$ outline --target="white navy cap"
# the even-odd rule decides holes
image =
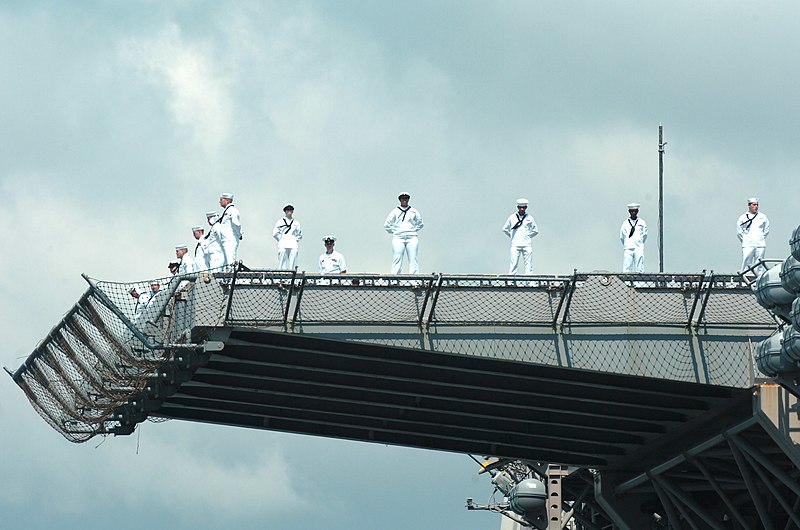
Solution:
[[[229,193],[222,193],[220,196],[220,198],[228,199],[233,200],[233,194]]]
[[[188,250],[188,246],[186,245],[179,245],[175,246],[175,248],[176,251],[181,250]]]
[[[155,279],[154,279],[149,282],[150,285],[160,285],[160,284],[159,280]]]
[[[283,211],[289,210],[293,210],[292,211],[295,209],[293,205],[291,203],[284,205]]]
[[[524,198],[520,198],[516,200],[517,207],[518,206],[528,206],[529,202],[528,199]]]
[[[640,204],[638,203],[630,203],[627,205],[627,209],[630,210],[639,210],[640,208]]]
[[[407,192],[403,191],[398,195],[398,199],[405,197],[410,198],[410,194]]]
[[[191,228],[191,229],[193,232],[196,231],[204,231],[204,227],[199,225],[196,225]]]
[[[134,286],[128,289],[128,293],[131,294],[135,292],[137,292],[137,288]]]
[[[206,214],[205,214],[207,218],[214,217],[218,216],[218,212],[214,211],[209,211],[211,212],[206,212]]]
[[[328,236],[323,237],[322,241],[324,242],[331,241],[335,242],[337,238],[335,236],[331,235],[326,235]]]
[[[751,197],[746,200],[748,200],[748,204],[752,203],[759,204],[759,199],[756,197]]]

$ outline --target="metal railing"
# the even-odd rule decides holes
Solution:
[[[702,274],[640,274],[574,273],[569,276],[408,275],[399,276],[366,274],[337,276],[264,270],[233,273],[230,277],[226,323],[233,325],[280,326],[289,331],[304,325],[372,324],[389,325],[396,324],[415,325],[421,329],[443,326],[546,326],[561,330],[583,326],[672,327],[696,331],[709,327],[752,327],[773,326],[774,322],[770,314],[755,303],[751,288],[736,275]],[[265,296],[265,290],[275,292],[276,296]],[[232,313],[230,306],[241,308]]]

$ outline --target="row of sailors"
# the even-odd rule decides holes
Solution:
[[[215,211],[205,213],[209,231],[202,225],[192,226],[192,232],[196,242],[191,253],[188,245],[176,246],[176,261],[170,262],[169,267],[172,274],[185,274],[201,270],[214,269],[236,264],[239,244],[243,237],[243,232],[240,212],[233,203],[233,194],[222,193],[218,202],[223,209],[221,214]],[[393,251],[391,271],[394,275],[401,272],[403,258],[407,256],[409,273],[416,274],[419,270],[417,257],[418,249],[417,233],[423,226],[422,217],[416,209],[408,205],[410,194],[403,192],[398,197],[400,205],[389,213],[384,224],[386,231],[393,235],[392,245]],[[284,216],[276,222],[272,234],[278,245],[277,268],[281,270],[293,270],[296,265],[299,243],[304,236],[298,220],[294,219],[294,206],[288,203],[284,208]],[[320,273],[333,274],[347,272],[344,256],[333,248],[336,240],[335,236],[327,236],[322,240],[327,250],[320,255],[319,263]]]
[[[220,261],[220,256],[224,256],[224,252],[211,254],[208,250],[211,246],[200,244],[204,238],[202,227],[195,227],[194,232],[198,241],[194,260],[188,256],[188,245],[180,245],[175,248],[176,260],[169,263],[169,269],[172,275],[179,276],[213,268],[212,263],[221,263],[223,267],[226,262]],[[330,235],[323,238],[325,250],[319,257],[319,269],[321,274],[345,274],[347,271],[346,258],[333,248],[337,237]],[[136,286],[131,287],[128,292],[136,301],[136,305],[133,318],[138,319],[144,310],[156,301],[161,290],[160,280],[155,279],[150,281],[150,290],[140,294]],[[181,280],[180,288],[187,284],[187,280]],[[293,249],[295,258],[297,247],[288,247]]]
[[[183,274],[203,270],[219,268],[237,263],[238,245],[243,233],[240,213],[232,203],[226,203],[221,216],[216,212],[208,212],[206,216],[209,227],[208,234],[203,226],[199,225],[192,227],[192,232],[196,242],[192,253],[193,258],[188,255],[190,248],[186,245],[180,245],[175,248],[177,260],[170,263],[170,271],[174,274]],[[295,268],[299,244],[303,236],[299,222],[293,218],[294,206],[288,203],[284,208],[284,216],[276,222],[272,234],[278,245],[278,270],[291,270]],[[343,256],[332,249],[336,238],[332,236],[326,236],[323,240],[327,252],[320,257],[320,273],[341,273],[347,271]],[[231,194],[223,194],[221,200],[232,200]]]
[[[193,226],[192,231],[196,241],[192,259],[187,245],[176,246],[176,261],[170,263],[170,272],[180,275],[232,265],[237,262],[238,247],[243,235],[240,212],[233,203],[233,194],[223,193],[218,200],[223,213],[207,212],[206,217],[209,228],[207,234],[203,226]],[[384,223],[385,230],[392,235],[392,275],[401,273],[403,260],[407,257],[409,273],[418,274],[418,233],[424,225],[420,212],[409,205],[410,193],[403,192],[398,195],[399,206],[390,211]],[[529,200],[522,198],[516,201],[517,212],[509,216],[502,230],[511,241],[509,274],[517,274],[520,260],[526,274],[532,273],[532,240],[539,232],[536,222],[527,211]],[[748,198],[748,210],[737,221],[737,230],[743,253],[742,271],[757,264],[763,258],[766,238],[769,232],[769,221],[759,210],[759,199]],[[629,217],[623,221],[619,235],[623,248],[623,272],[644,272],[644,245],[647,238],[647,224],[638,215],[640,204],[632,203],[627,205]],[[294,206],[288,203],[284,208],[284,216],[276,222],[272,234],[278,245],[278,269],[291,270],[295,268],[299,244],[303,236],[299,221],[294,218]],[[336,237],[327,236],[322,239],[326,250],[319,256],[319,271],[323,274],[346,274],[347,268],[344,256],[334,249]]]
[[[229,193],[224,193],[220,196],[219,203],[223,209],[221,214],[215,211],[207,212],[206,218],[209,228],[207,234],[204,227],[200,225],[192,227],[193,235],[197,241],[194,253],[197,269],[209,269],[232,265],[237,262],[238,246],[243,237],[243,232],[240,213],[237,207],[233,203],[233,195]],[[187,246],[176,247],[176,256],[179,260],[179,266],[185,270],[178,270],[179,273],[192,272],[196,270],[193,265],[188,264],[190,260],[183,258],[189,250]]]

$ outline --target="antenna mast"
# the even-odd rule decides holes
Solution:
[[[663,141],[663,125],[659,124],[659,142],[658,146],[659,158],[659,238],[658,242],[659,250],[659,272],[664,273],[663,236],[664,231],[663,228],[663,172],[664,166],[663,157],[665,152],[664,147],[668,144]]]

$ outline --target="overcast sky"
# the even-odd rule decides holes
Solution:
[[[222,192],[233,192],[246,230],[239,255],[249,267],[274,267],[276,260],[271,228],[290,201],[304,230],[298,266],[314,272],[323,234],[334,233],[351,271],[388,272],[392,251],[381,224],[403,190],[426,221],[420,239],[420,272],[505,273],[509,243],[500,230],[518,197],[527,197],[541,233],[534,241],[534,271],[542,273],[620,269],[622,259],[618,233],[628,202],[637,201],[650,228],[645,270],[658,271],[658,124],[665,131],[665,269],[672,272],[735,272],[741,260],[734,222],[755,195],[772,224],[766,256],[785,258],[788,238],[798,223],[800,78],[797,2],[429,1],[422,2],[335,1],[237,2],[0,2],[0,189],[6,206],[0,213],[5,251],[0,278],[3,365],[14,370],[86,289],[80,272],[106,280],[131,281],[164,275],[175,244],[191,242],[190,226],[200,223]],[[145,424],[136,435],[73,445],[45,425],[10,379],[0,377],[0,525],[23,528],[225,528],[484,530],[498,528],[497,516],[464,510],[467,495],[484,502],[492,489],[466,456],[186,423]]]

